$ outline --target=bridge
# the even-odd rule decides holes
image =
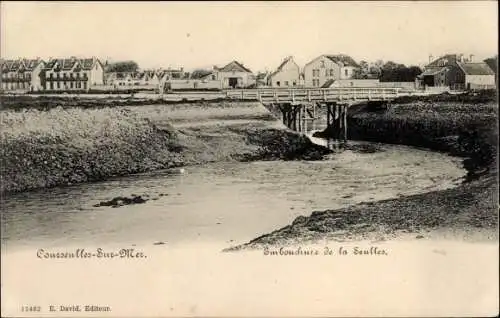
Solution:
[[[303,89],[272,88],[237,90],[226,90],[226,97],[231,99],[246,100],[257,100],[269,107],[278,107],[282,114],[282,120],[285,125],[290,128],[297,131],[307,133],[309,124],[314,129],[315,122],[321,118],[320,113],[318,108],[322,107],[326,108],[326,117],[327,129],[332,132],[334,139],[340,139],[347,140],[347,116],[348,108],[355,104],[375,102],[375,103],[386,104],[398,97],[406,94],[402,93],[400,88],[359,88],[349,87],[347,88],[325,88]]]

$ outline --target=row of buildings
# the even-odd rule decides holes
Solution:
[[[376,79],[356,79],[355,74],[361,67],[354,59],[347,55],[321,55],[305,65],[302,71],[292,57],[287,57],[275,71],[267,76],[266,85],[273,87],[292,87],[297,86],[326,88],[331,87],[345,87],[382,86],[389,85],[393,83],[381,83]],[[430,88],[435,87],[439,88],[462,89],[495,88],[497,79],[496,74],[496,67],[490,66],[483,61],[474,62],[474,55],[464,56],[464,54],[447,54],[435,59],[430,55],[428,65],[424,67],[424,72],[416,77],[414,83],[409,83],[416,88]]]
[[[331,55],[325,54],[314,59],[301,68],[290,55],[272,73],[255,73],[238,61],[233,61],[222,67],[216,67],[199,78],[193,79],[182,68],[176,69],[145,70],[137,72],[105,72],[103,65],[97,58],[80,58],[50,59],[46,62],[40,59],[0,60],[1,91],[64,91],[98,89],[144,88],[165,90],[188,89],[213,89],[267,87],[315,87],[319,88],[336,87],[370,87],[382,85],[377,79],[356,79],[355,74],[361,67],[353,58],[345,54]],[[446,87],[456,89],[490,88],[496,86],[496,76],[495,71],[483,61],[475,62],[472,55],[466,57],[462,54],[447,54],[436,59],[429,57],[429,63],[411,85],[415,87]]]
[[[104,71],[103,66],[97,58],[79,58],[73,57],[65,59],[50,59],[46,62],[38,58],[34,59],[2,60],[0,67],[1,90],[5,91],[12,91],[19,90],[23,91],[62,90],[86,90],[93,86],[104,85]]]

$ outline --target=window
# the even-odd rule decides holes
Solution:
[[[73,86],[74,82],[70,82],[70,88],[73,89],[73,88],[74,84]]]
[[[53,90],[54,86],[53,88],[53,82],[50,82],[50,90]]]
[[[326,62],[322,61],[320,63],[321,68],[324,68],[325,67],[325,63]]]
[[[345,76],[348,76],[349,74],[349,73],[348,69],[345,69]]]
[[[289,82],[287,81],[285,81],[284,84],[285,86],[289,86]]]
[[[329,70],[327,69],[325,69],[325,76],[328,77],[329,75]]]
[[[332,69],[330,69],[330,76],[334,76],[334,70]]]
[[[58,80],[57,84],[57,88],[60,89],[60,82]]]
[[[212,75],[212,80],[216,80],[216,76],[214,75]],[[168,79],[168,78],[167,77],[167,79]]]
[[[296,86],[296,81],[293,81],[293,86]]]
[[[51,73],[50,74],[49,78],[52,79],[55,77],[53,75],[55,74]]]
[[[280,81],[277,81],[276,84],[276,86],[280,86]]]

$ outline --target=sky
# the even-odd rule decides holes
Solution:
[[[134,60],[143,68],[170,67],[183,67],[188,70],[224,65],[236,59],[254,71],[273,70],[290,54],[300,66],[322,54],[348,54],[358,61],[390,60],[409,65],[426,65],[430,54],[437,56],[448,53],[474,54],[477,61],[497,54],[498,40],[498,14],[496,1],[408,1],[388,2],[382,1],[314,2],[59,2],[1,2],[1,58],[42,58],[74,56],[96,56],[105,61]]]

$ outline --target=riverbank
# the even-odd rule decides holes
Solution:
[[[244,161],[255,160],[271,160],[320,159],[330,150],[314,144],[306,137],[284,128],[259,103],[200,102],[190,104],[89,108],[59,107],[44,111],[33,109],[17,111],[1,111],[1,127],[1,192],[18,192],[41,188],[104,180],[111,177],[224,160]],[[227,122],[219,122],[224,117]]]
[[[170,105],[189,104],[196,105],[201,101],[220,102],[229,101],[222,92],[206,92],[202,93],[196,92],[184,92],[185,93],[162,94],[133,93],[109,94],[77,94],[33,95],[29,94],[23,95],[0,95],[1,105],[1,110],[10,110],[17,111],[25,109],[50,110],[56,108],[72,108],[76,107],[83,108],[94,108],[116,107],[133,106],[156,105]],[[239,101],[233,99],[232,103],[238,103]]]
[[[498,187],[497,152],[498,130],[497,126],[498,104],[491,94],[465,96],[446,96],[428,97],[422,101],[408,100],[399,100],[389,109],[374,109],[365,105],[354,108],[348,119],[350,139],[408,145],[445,152],[451,155],[464,158],[463,164],[468,173],[463,183],[456,188],[382,201],[363,203],[337,210],[315,211],[309,217],[299,216],[291,224],[269,234],[264,235],[245,244],[227,249],[233,250],[260,248],[269,245],[290,245],[326,240],[345,241],[366,239],[377,240],[393,239],[404,236],[421,239],[440,238],[480,241],[498,240]],[[314,136],[328,136],[329,132],[325,131]]]

